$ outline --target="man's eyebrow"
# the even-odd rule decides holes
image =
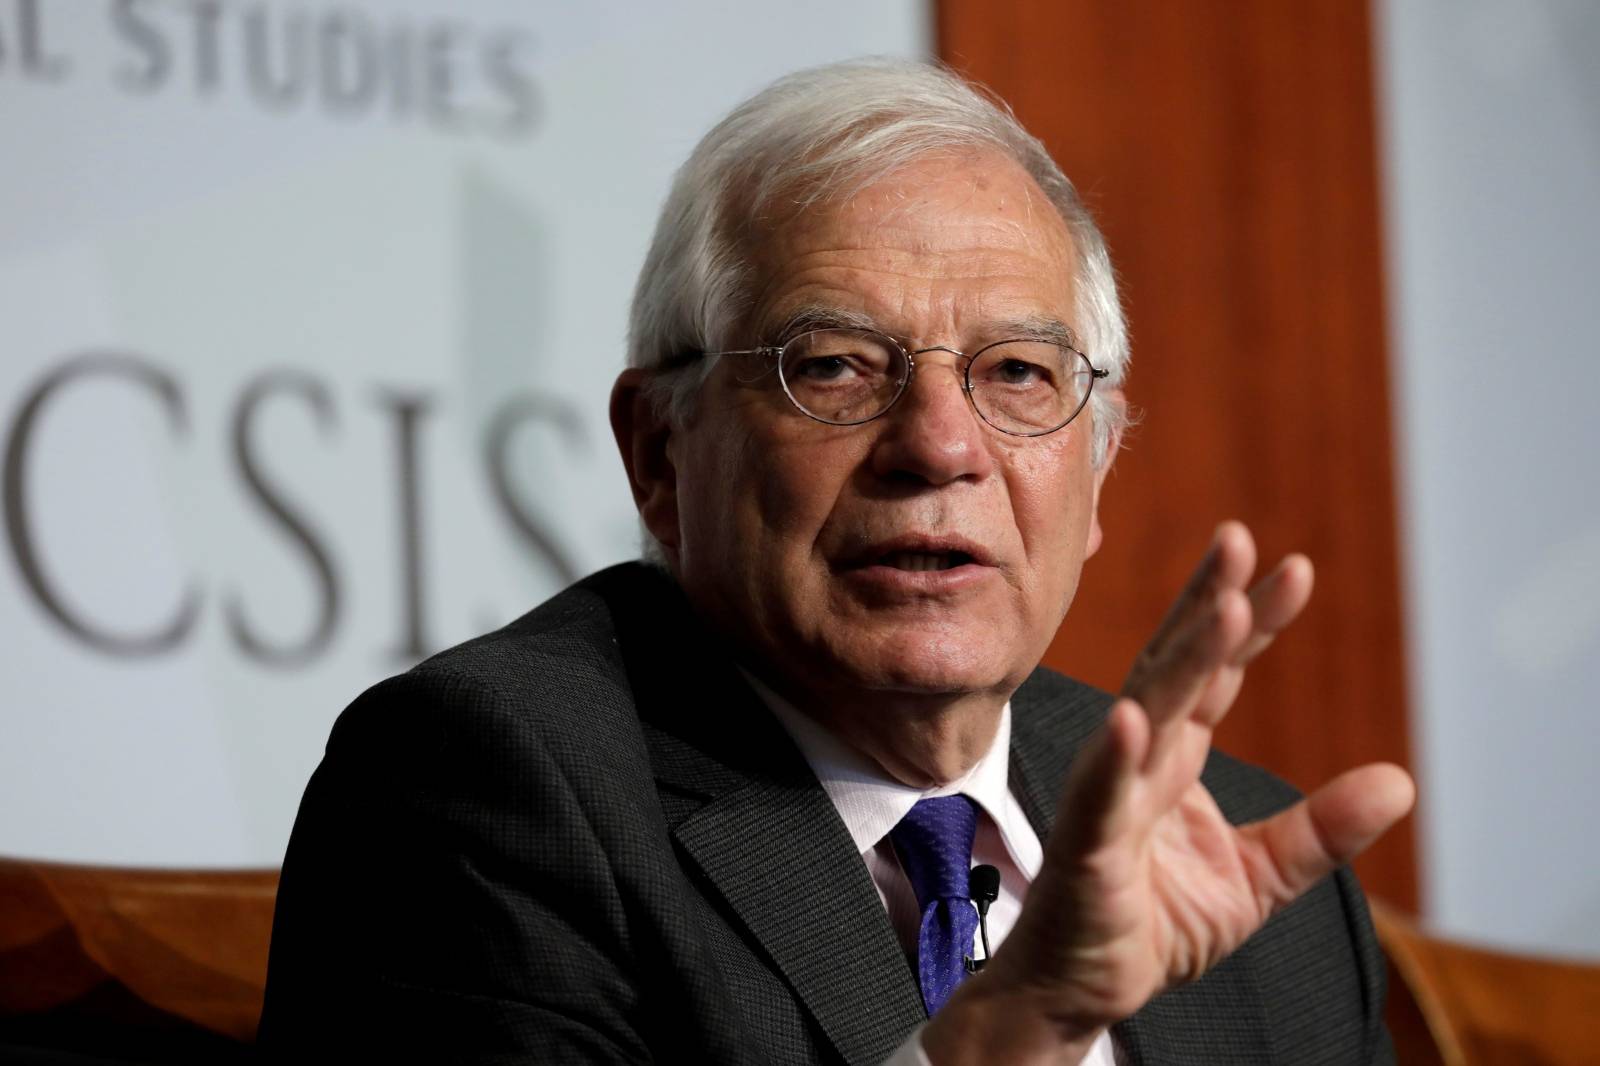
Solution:
[[[1000,324],[993,332],[995,339],[1015,339],[1045,341],[1081,351],[1080,339],[1072,327],[1060,320],[1049,316],[1033,315]]]
[[[834,328],[872,330],[881,332],[881,328],[872,317],[862,312],[829,305],[813,304],[798,308],[784,316],[773,329],[764,331],[762,339],[765,344],[781,345],[796,336],[810,330]]]
[[[796,336],[810,330],[836,328],[869,330],[888,333],[873,317],[863,312],[830,305],[812,304],[795,309],[778,321],[777,327],[763,333],[762,343],[781,345]],[[1081,350],[1080,339],[1071,326],[1056,318],[1046,315],[1030,315],[1017,319],[1005,320],[986,327],[983,332],[994,340],[1018,339],[1043,341]]]

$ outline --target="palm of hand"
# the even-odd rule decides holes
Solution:
[[[1046,869],[1030,890],[1030,898],[1055,899],[1060,905],[1027,911],[1010,941],[1017,947],[1028,946],[1028,957],[1016,958],[1037,978],[1050,973],[1060,988],[1058,999],[1073,1005],[1056,1017],[1059,1022],[1095,1027],[1126,1017],[1163,989],[1198,978],[1246,939],[1270,914],[1270,861],[1226,819],[1209,792],[1196,780],[1173,799],[1162,781],[1141,781],[1128,790],[1126,817],[1141,829],[1100,842],[1069,870]],[[1204,749],[1196,756],[1185,751],[1181,762],[1204,763]]]
[[[1301,609],[1310,595],[1310,563],[1292,555],[1246,594],[1243,588],[1254,568],[1254,549],[1244,528],[1232,523],[1219,530],[1216,544],[1136,665],[1102,729],[1086,746],[1072,769],[1042,868],[1012,935],[994,962],[994,981],[1022,989],[1065,1034],[1090,1032],[1124,1018],[1166,988],[1198,978],[1246,940],[1275,912],[1360,850],[1408,810],[1413,796],[1409,778],[1395,766],[1369,766],[1348,772],[1291,808],[1265,821],[1238,828],[1230,824],[1199,779],[1213,734],[1242,683],[1244,668]]]

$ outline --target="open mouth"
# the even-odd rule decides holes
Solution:
[[[962,551],[938,552],[921,552],[897,551],[886,554],[878,560],[878,564],[900,570],[918,572],[949,570],[973,562],[972,555]]]

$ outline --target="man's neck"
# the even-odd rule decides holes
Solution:
[[[823,725],[874,760],[892,776],[906,784],[923,788],[936,787],[965,776],[990,748],[998,728],[1004,702],[987,699],[929,709],[918,707],[877,707],[871,714],[843,715],[832,721],[820,717]]]
[[[934,788],[962,778],[992,746],[1006,701],[1005,695],[982,693],[957,695],[875,692],[852,698],[830,693],[800,692],[764,671],[750,671],[805,716],[902,783],[918,789]]]

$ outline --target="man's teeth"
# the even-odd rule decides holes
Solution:
[[[893,568],[910,571],[933,571],[949,569],[957,565],[960,560],[964,560],[964,553],[931,553],[897,552],[888,555],[885,559],[885,564]]]

